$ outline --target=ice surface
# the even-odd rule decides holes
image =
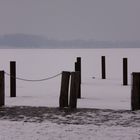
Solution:
[[[58,49],[60,50],[54,49],[9,49],[5,50],[3,48],[0,52],[0,56],[1,70],[4,70],[9,73],[9,61],[16,61],[17,67],[17,76],[22,78],[31,79],[39,79],[49,77],[62,72],[63,71],[74,71],[74,62],[76,61],[76,57],[82,57],[82,99],[78,101],[78,107],[95,108],[125,109],[130,109],[131,81],[131,73],[133,72],[140,71],[140,67],[139,63],[136,63],[139,58],[140,54],[140,49]],[[17,98],[13,99],[9,98],[9,78],[10,77],[6,76],[6,105],[20,105],[43,106],[52,106],[59,107],[59,96],[60,92],[61,76],[55,78],[51,80],[44,82],[26,82],[17,80]],[[128,57],[128,72],[129,86],[122,86],[122,58]],[[101,57],[102,55],[106,56],[106,63],[107,79],[102,81],[101,76]]]

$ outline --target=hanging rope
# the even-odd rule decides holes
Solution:
[[[30,79],[26,79],[18,77],[13,76],[10,74],[6,72],[4,73],[9,76],[17,79],[18,80],[29,82],[37,82],[46,81],[52,79],[61,75],[63,73],[60,73],[50,77],[39,79],[33,79],[35,80]]]

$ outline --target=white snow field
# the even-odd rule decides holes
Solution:
[[[131,110],[131,76],[132,72],[140,72],[140,65],[139,61],[140,57],[140,49],[0,49],[0,69],[6,71],[8,74],[9,72],[10,61],[16,61],[17,71],[17,77],[28,79],[40,79],[53,76],[62,72],[63,71],[74,71],[74,62],[76,61],[76,57],[81,57],[82,61],[82,79],[81,92],[82,98],[78,100],[77,108],[95,108],[102,109],[125,110]],[[135,140],[140,139],[140,128],[136,126],[129,126],[125,127],[120,125],[114,126],[102,124],[100,126],[92,124],[83,124],[78,125],[74,124],[61,124],[53,123],[49,121],[45,121],[40,123],[32,122],[16,121],[6,120],[0,119],[0,140],[59,140],[70,140],[72,139],[79,140]],[[47,81],[41,82],[28,82],[17,80],[17,98],[10,98],[9,76],[5,75],[6,106],[10,107],[13,106],[34,106],[55,107],[59,107],[59,98],[61,82],[61,75],[53,79]],[[122,60],[125,56],[128,58],[128,86],[122,86]],[[101,80],[101,56],[106,56],[106,65],[107,79]],[[128,117],[125,113],[124,115],[124,119]]]

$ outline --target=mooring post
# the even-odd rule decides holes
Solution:
[[[59,107],[61,108],[68,107],[68,98],[69,86],[70,72],[64,71],[62,73],[61,83],[61,87],[59,101]]]
[[[123,58],[123,83],[124,87],[126,85],[128,85],[128,76],[127,63],[127,58]]]
[[[134,110],[140,110],[140,72],[133,72],[132,75],[132,81],[131,96],[131,109]]]
[[[106,69],[105,56],[102,56],[101,59],[101,65],[102,73],[101,71],[102,75],[102,79],[106,79]]]
[[[79,90],[77,98],[81,98],[81,57],[77,57],[77,62],[75,64],[75,71],[79,71],[79,75],[80,81],[79,86]]]
[[[80,73],[80,83],[81,85],[81,57],[77,57],[77,71],[79,71]]]
[[[14,61],[10,61],[10,97],[16,97],[16,62]]]
[[[77,108],[77,97],[79,92],[79,88],[80,76],[79,77],[80,73],[81,72],[76,71],[78,72],[71,72],[71,79],[70,92],[70,96],[69,107],[74,109]]]
[[[5,105],[5,80],[4,71],[0,71],[0,107]]]
[[[79,88],[77,98],[81,98],[81,76],[79,67],[79,63],[77,62],[75,62],[75,72],[79,72],[79,81],[80,79],[79,84]]]

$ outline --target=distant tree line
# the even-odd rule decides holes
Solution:
[[[71,49],[78,48],[114,48],[139,48],[140,46],[140,41],[104,41],[86,40],[65,40],[65,41],[49,39],[42,36],[37,35],[19,34],[10,34],[6,35],[0,36],[0,48],[59,48]]]

